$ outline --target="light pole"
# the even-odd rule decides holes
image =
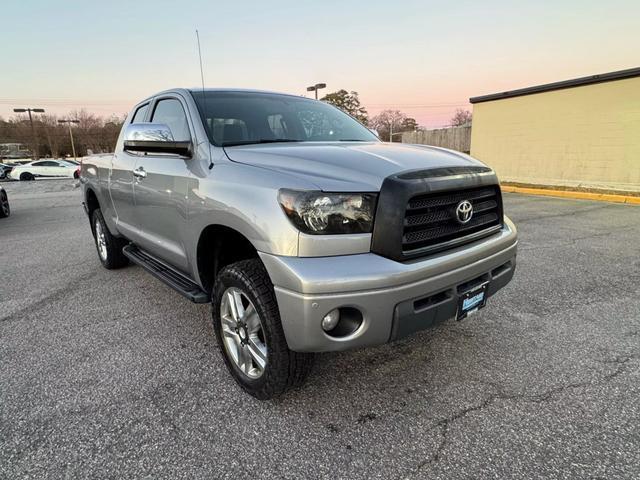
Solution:
[[[326,88],[326,83],[318,83],[314,85],[307,87],[307,91],[314,91],[315,93],[315,99],[318,100],[318,90]]]
[[[80,120],[76,120],[69,119],[65,120],[58,120],[58,123],[64,124],[64,123],[68,124],[71,143],[72,151],[74,158],[75,161],[76,159],[76,153],[73,136],[71,126],[73,124],[78,124]]]
[[[32,117],[32,112],[37,113],[43,113],[46,111],[41,108],[15,108],[12,110],[16,113],[21,113],[28,112],[31,130],[32,135],[33,149],[35,160],[39,160],[38,144],[37,139],[35,134],[35,130]]]

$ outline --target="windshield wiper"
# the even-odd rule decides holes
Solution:
[[[274,143],[300,142],[302,140],[294,139],[255,139],[253,140],[245,140],[239,141],[223,142],[222,145],[223,147],[244,145]]]
[[[337,141],[344,142],[368,142],[372,140],[356,139],[341,139]]]

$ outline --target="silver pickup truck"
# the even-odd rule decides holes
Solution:
[[[302,97],[258,91],[214,89],[164,91],[137,104],[127,118],[113,155],[91,156],[82,163],[83,200],[101,263],[110,270],[134,262],[195,303],[212,302],[213,326],[228,369],[242,388],[259,399],[271,398],[303,382],[312,365],[313,352],[342,350],[391,342],[449,319],[461,319],[485,306],[486,300],[509,282],[515,272],[517,236],[513,223],[504,215],[500,186],[494,171],[463,153],[427,146],[384,143],[354,119],[330,105]]]

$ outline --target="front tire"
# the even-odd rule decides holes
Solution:
[[[107,227],[100,209],[94,209],[92,216],[92,230],[99,259],[103,266],[108,269],[116,269],[128,265],[128,260],[122,251],[123,247],[127,245],[126,240],[115,237],[111,234]]]
[[[213,316],[214,328],[220,349],[230,373],[241,387],[248,393],[261,400],[270,399],[283,393],[287,390],[301,385],[309,374],[313,363],[313,354],[294,352],[288,348],[281,322],[273,286],[267,273],[259,259],[250,259],[241,261],[227,266],[218,274],[212,296]]]
[[[3,190],[1,191],[0,192],[0,218],[5,218],[10,216],[10,206],[8,200],[7,193]]]

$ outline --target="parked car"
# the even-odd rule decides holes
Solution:
[[[34,161],[24,165],[16,166],[12,169],[7,178],[15,180],[33,180],[38,177],[59,177],[78,178],[77,165],[68,162],[64,160],[48,160],[42,160]]]
[[[515,226],[503,213],[501,191],[496,174],[487,166],[465,154],[435,147],[385,143],[350,116],[323,102],[290,95],[253,91],[176,89],[163,92],[141,101],[127,117],[113,155],[92,156],[83,160],[80,180],[100,263],[109,270],[134,262],[193,302],[212,304],[214,332],[229,371],[242,388],[259,399],[269,398],[303,382],[311,367],[314,352],[333,351],[388,343],[452,318],[460,320],[484,307],[488,298],[509,283],[516,268],[517,235]]]
[[[0,163],[0,179],[5,179],[10,171],[14,168],[12,165],[8,165],[6,164]]]
[[[10,216],[10,207],[7,194],[5,189],[1,186],[0,187],[0,218],[5,218]]]

